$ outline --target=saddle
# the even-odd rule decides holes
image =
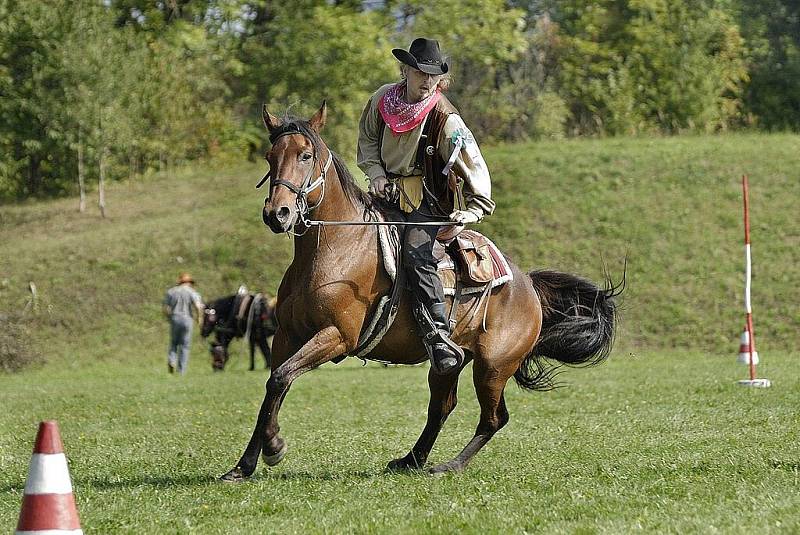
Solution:
[[[514,279],[511,268],[503,255],[492,241],[474,230],[462,230],[458,232],[440,233],[432,253],[437,261],[437,270],[446,296],[453,296],[450,315],[451,325],[455,318],[456,306],[462,296],[473,294],[487,295],[491,289]],[[362,357],[367,354],[378,344],[393,322],[399,307],[401,291],[405,286],[404,274],[400,264],[402,236],[397,226],[378,226],[379,247],[385,268],[392,281],[392,287],[387,295],[381,297],[373,316],[363,329],[353,356]],[[378,211],[375,218],[380,221],[397,220],[398,216],[390,211],[385,214]]]
[[[483,291],[487,285],[492,288],[502,285],[513,278],[510,267],[505,258],[494,243],[485,236],[474,230],[463,229],[456,236],[446,241],[437,240],[433,251],[434,257],[437,261],[437,270],[446,295],[455,295],[459,283],[464,285],[461,295]]]

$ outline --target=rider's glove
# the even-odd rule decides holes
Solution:
[[[481,217],[475,212],[471,210],[456,210],[450,214],[449,218],[450,220],[464,225],[472,223],[476,223],[480,221]]]
[[[377,196],[381,198],[385,198],[385,189],[388,184],[388,179],[384,176],[378,176],[371,180],[369,186],[369,191],[372,195]]]

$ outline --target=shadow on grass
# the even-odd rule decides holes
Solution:
[[[166,476],[143,475],[139,477],[114,479],[104,478],[83,479],[79,478],[73,479],[73,488],[93,488],[99,490],[106,490],[147,487],[160,488],[169,488],[179,486],[187,487],[207,484],[223,483],[219,480],[220,475],[206,474],[185,474],[181,475]],[[256,483],[268,481],[336,481],[358,479],[363,480],[396,476],[407,477],[431,477],[425,470],[403,471],[390,471],[382,469],[378,470],[326,471],[319,472],[305,471],[274,471],[262,470],[242,483]],[[10,484],[0,487],[0,492],[23,492],[25,485],[25,481],[15,484]]]
[[[212,483],[216,480],[215,476],[208,474],[183,474],[181,475],[164,475],[160,476],[152,475],[143,475],[138,477],[113,479],[105,478],[83,479],[78,478],[73,481],[76,488],[85,487],[89,487],[100,490],[146,487],[161,488],[167,488],[179,486],[195,486]]]

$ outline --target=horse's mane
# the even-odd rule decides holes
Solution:
[[[359,187],[342,158],[325,143],[320,136],[310,125],[308,121],[290,116],[285,116],[282,125],[270,133],[270,141],[274,143],[277,138],[285,134],[298,133],[306,137],[311,141],[315,154],[319,154],[321,146],[325,146],[331,153],[334,167],[339,178],[340,184],[346,196],[355,206],[364,208],[365,215],[372,210],[372,197]]]

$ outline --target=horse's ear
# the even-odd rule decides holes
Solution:
[[[324,126],[326,121],[327,111],[327,105],[325,100],[323,100],[321,107],[309,121],[309,124],[312,129],[318,133],[319,133]]]
[[[276,129],[283,125],[283,121],[269,113],[265,104],[262,107],[262,118],[265,126],[269,132],[271,132]]]

